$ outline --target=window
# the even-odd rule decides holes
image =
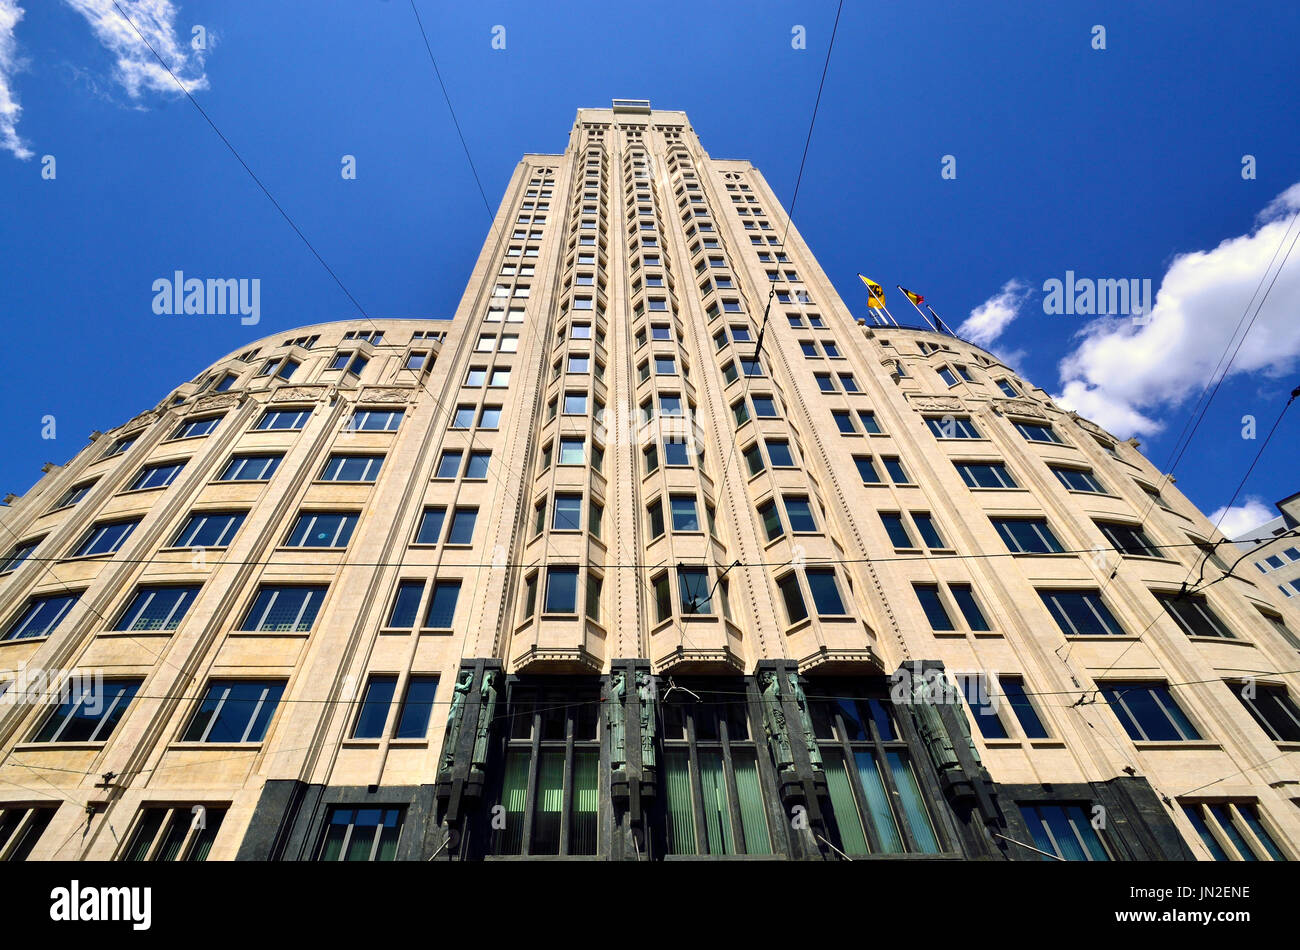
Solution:
[[[83,499],[93,486],[95,482],[87,482],[74,486],[66,491],[55,504],[51,510],[56,510],[71,506]]]
[[[128,490],[140,490],[167,487],[175,478],[184,467],[184,462],[164,463],[145,467],[130,485]]]
[[[73,742],[103,742],[109,738],[118,723],[125,714],[143,680],[137,679],[124,680],[104,680],[100,683],[83,684],[68,692],[62,702],[49,714],[31,741],[40,743]]]
[[[1048,734],[1019,677],[994,677],[979,673],[957,675],[969,708],[982,736],[987,739],[1014,738],[1009,728],[1013,722],[1018,725],[1025,738],[1034,739],[1048,738]],[[1004,715],[1009,709],[1011,716]]]
[[[177,628],[200,588],[196,585],[169,587],[152,586],[140,587],[111,629],[118,631],[149,630],[173,630]]]
[[[214,386],[214,392],[225,392],[232,388],[238,377],[232,374],[227,374]]]
[[[419,739],[426,737],[438,681],[437,676],[423,676],[415,675],[410,677],[393,728],[393,739]],[[381,738],[385,736],[391,707],[396,693],[398,676],[389,674],[377,674],[370,677],[352,733],[353,738]]]
[[[444,450],[440,457],[435,477],[442,479],[454,479],[459,471],[463,454],[461,450]]]
[[[945,384],[949,387],[955,386],[960,381],[955,373],[947,366],[942,366],[937,369],[938,374]]]
[[[565,414],[584,415],[588,412],[588,395],[584,392],[566,392],[564,398],[564,403],[563,410]]]
[[[930,625],[933,630],[940,631],[951,631],[957,629],[944,604],[937,584],[914,584],[914,590]]]
[[[775,503],[769,500],[758,506],[758,513],[764,527],[767,541],[774,540],[785,533]]]
[[[452,630],[457,603],[462,584],[461,579],[439,580],[435,582],[424,622],[426,628]]]
[[[1253,682],[1228,684],[1238,699],[1255,720],[1275,742],[1300,742],[1300,708],[1290,697],[1286,687],[1281,685],[1258,684]]]
[[[911,484],[910,478],[905,471],[898,457],[892,456],[881,456],[880,460],[891,480],[898,485],[906,485]]]
[[[203,697],[181,740],[185,742],[228,743],[261,742],[265,737],[269,724],[284,691],[285,681],[223,679],[210,681]]]
[[[318,854],[319,861],[395,861],[404,818],[403,809],[392,807],[331,807]]]
[[[242,524],[246,514],[240,512],[206,512],[191,514],[169,546],[175,548],[214,548],[227,546]]]
[[[291,410],[266,410],[255,425],[255,430],[300,430],[313,413],[309,408]]]
[[[577,531],[581,529],[581,516],[582,496],[578,494],[556,494],[554,501],[553,529],[559,531]]]
[[[778,418],[778,413],[774,398],[770,396],[752,395],[751,400],[753,405],[755,417],[764,418]]]
[[[1237,639],[1234,633],[1226,627],[1216,614],[1209,607],[1204,597],[1196,596],[1180,596],[1174,593],[1155,593],[1156,597],[1167,612],[1189,637],[1210,637],[1224,639]]]
[[[336,454],[330,456],[321,476],[321,481],[359,482],[366,483],[375,481],[378,475],[384,459],[383,455],[346,455]]]
[[[995,384],[1006,398],[1017,398],[1020,394],[1012,384],[1006,379],[998,379]]]
[[[809,499],[802,496],[783,496],[787,519],[792,532],[799,533],[811,533],[817,530],[816,522],[813,515]]]
[[[1197,741],[1202,737],[1175,701],[1167,684],[1154,682],[1111,682],[1101,685],[1101,693],[1117,716],[1131,739],[1135,741]]]
[[[0,860],[16,862],[26,861],[51,821],[57,809],[53,807],[28,807],[19,806],[0,809]]]
[[[231,458],[219,476],[219,481],[262,481],[269,480],[279,466],[282,455],[236,455]]]
[[[417,372],[423,369],[428,356],[428,352],[422,352],[414,351],[409,353],[405,365],[405,369]]]
[[[465,479],[478,480],[486,479],[491,455],[490,450],[471,452],[466,465]]]
[[[36,596],[29,599],[25,608],[10,623],[1,639],[8,641],[38,638],[48,636],[66,616],[79,599],[80,593]]]
[[[0,574],[8,573],[15,570],[33,554],[43,538],[19,542],[0,562]]]
[[[182,421],[170,438],[177,439],[200,437],[210,434],[216,427],[222,417],[218,416],[196,419],[189,419]]]
[[[119,860],[134,862],[205,862],[226,814],[226,808],[200,805],[179,805],[172,807],[148,807],[143,809],[127,845]]]
[[[999,534],[1012,552],[1020,554],[1043,554],[1060,553],[1064,550],[1049,528],[1045,519],[1025,519],[993,518],[992,521]]]
[[[1273,628],[1287,643],[1293,649],[1300,650],[1300,639],[1292,632],[1279,615],[1260,609],[1260,613],[1264,618]]]
[[[561,437],[559,446],[558,464],[571,464],[580,465],[584,463],[585,438]]]
[[[242,631],[287,632],[305,632],[310,630],[328,589],[324,586],[291,586],[267,585],[261,587],[238,629]]]
[[[543,611],[549,614],[571,614],[576,612],[578,575],[578,569],[574,567],[561,566],[548,568],[546,574],[546,589]]]
[[[969,417],[961,416],[946,415],[941,417],[927,417],[925,421],[930,430],[936,438],[945,439],[978,439],[982,437]]]
[[[1184,814],[1193,826],[1203,843],[1216,861],[1250,861],[1263,860],[1284,861],[1288,859],[1265,828],[1260,818],[1257,806],[1254,802],[1221,802],[1209,803],[1180,801]]]
[[[819,616],[838,616],[846,613],[836,580],[834,570],[829,568],[819,569],[808,568],[805,573],[809,588],[812,594],[814,605]]]
[[[424,582],[417,580],[404,580],[399,583],[386,626],[392,629],[412,629],[415,625],[418,609],[423,596]]]
[[[506,755],[502,774],[500,799],[506,810],[504,826],[495,832],[491,848],[495,854],[556,854],[589,855],[597,853],[599,794],[598,689],[586,685],[537,687],[518,683],[511,690],[506,721],[510,724]]]
[[[991,629],[981,610],[969,584],[950,584],[949,589],[971,630],[976,631],[987,631]]]
[[[870,456],[854,456],[854,461],[860,476],[864,484],[881,484],[881,479]]]
[[[691,464],[689,448],[686,442],[666,441],[664,445],[664,454],[665,464],[671,466],[687,466]]]
[[[816,744],[826,774],[827,790],[821,803],[832,845],[847,855],[919,853],[939,853],[942,849],[926,800],[913,766],[908,743],[886,697],[866,693],[857,682],[831,683],[819,685],[817,692],[844,698],[808,700]]]
[[[968,487],[973,488],[994,488],[1013,489],[1019,487],[1003,463],[954,462],[957,470]]]
[[[451,545],[471,545],[478,511],[478,507],[455,507],[447,537],[447,543]]]
[[[670,509],[672,521],[672,528],[674,532],[700,531],[700,526],[698,516],[696,499],[694,495],[671,495],[670,500]]]
[[[1096,478],[1092,470],[1069,468],[1061,466],[1048,466],[1063,486],[1068,489],[1074,491],[1105,494],[1106,490]]]
[[[1159,553],[1154,547],[1140,526],[1125,523],[1097,521],[1097,527],[1116,550],[1126,555],[1133,556],[1160,557]]]
[[[647,512],[648,516],[650,537],[652,540],[664,534],[665,526],[662,502],[660,499],[655,499],[647,505]]]
[[[1059,444],[1064,444],[1063,440],[1056,434],[1052,426],[1033,423],[1014,422],[1013,424],[1022,437],[1029,441]]]
[[[1052,860],[1051,854],[1064,861],[1111,861],[1105,845],[1092,825],[1089,810],[1082,804],[1035,804],[1019,803],[1019,809],[1033,839],[1034,846],[1045,853],[1042,860]]]
[[[107,459],[122,454],[129,450],[138,438],[138,436],[124,436],[116,439],[101,458]]]
[[[673,701],[663,703],[663,770],[668,852],[672,854],[772,854],[772,846],[758,764],[759,748],[750,724],[745,703],[715,705]],[[678,678],[688,689],[744,694],[744,687],[737,681]]]
[[[140,520],[135,520],[103,523],[93,526],[73,553],[71,557],[82,557],[113,553],[120,549]]]
[[[346,548],[359,517],[356,513],[305,512],[299,515],[285,543],[287,547],[320,548]]]
[[[1114,617],[1096,590],[1040,590],[1039,595],[1065,636],[1124,636],[1125,631]]]
[[[479,420],[479,427],[486,429],[496,429],[499,427],[502,409],[501,406],[484,405],[480,413]]]
[[[356,410],[351,418],[349,428],[355,431],[394,431],[399,427],[403,416],[403,410],[390,410],[386,411],[372,410]]]

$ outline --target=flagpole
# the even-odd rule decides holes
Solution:
[[[882,305],[880,308],[888,317],[891,323],[896,327],[900,326],[897,321],[892,315],[888,309]]]
[[[895,285],[899,290],[909,301],[916,310],[926,324],[934,332],[939,332],[931,322],[907,293],[900,285]]]
[[[927,304],[927,308],[934,317],[936,322],[941,329],[941,332],[944,332],[956,338],[952,331],[947,329],[939,316],[930,305]]]

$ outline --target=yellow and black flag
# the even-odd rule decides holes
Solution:
[[[906,295],[915,307],[919,308],[923,304],[925,299],[923,295],[917,294],[899,285],[899,289]]]
[[[859,273],[859,277],[868,288],[869,296],[868,307],[875,309],[883,309],[885,306],[885,296],[882,286]]]

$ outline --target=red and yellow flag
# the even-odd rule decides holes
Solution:
[[[914,293],[900,285],[899,289],[906,295],[913,304],[915,306],[919,308],[924,302],[925,298],[921,295]]]
[[[885,307],[885,296],[883,288],[877,283],[859,273],[859,276],[868,289],[869,295],[868,307],[873,309]]]

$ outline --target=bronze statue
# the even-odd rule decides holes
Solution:
[[[462,670],[458,675],[453,691],[453,697],[450,705],[444,742],[442,767],[449,770],[455,765],[456,751],[464,716],[465,701],[471,687],[473,678],[473,670]]]
[[[815,735],[813,725],[808,707],[806,696],[799,681],[799,675],[795,672],[791,672],[788,677],[794,699],[799,710],[801,723],[805,741],[812,767],[816,770],[823,770],[822,756]]]
[[[941,776],[950,771],[960,771],[960,765],[952,739],[930,694],[931,687],[923,676],[913,676],[911,703],[920,734],[935,765]]]
[[[774,672],[764,671],[759,673],[759,680],[762,691],[765,733],[776,762],[777,772],[793,771],[795,767],[786,717],[782,705],[779,679]]]
[[[626,695],[626,673],[620,669],[611,674],[608,689],[607,718],[610,740],[610,759],[611,769],[617,771],[625,765],[627,760],[626,747],[626,713],[624,704]]]
[[[481,700],[475,739],[471,760],[471,768],[481,771],[486,771],[488,753],[488,740],[497,701],[497,692],[495,685],[497,673],[488,669],[483,675],[480,691]]]
[[[651,769],[656,766],[655,747],[656,720],[655,709],[654,684],[653,677],[647,672],[637,673],[636,681],[639,704],[639,713],[643,769]]]

